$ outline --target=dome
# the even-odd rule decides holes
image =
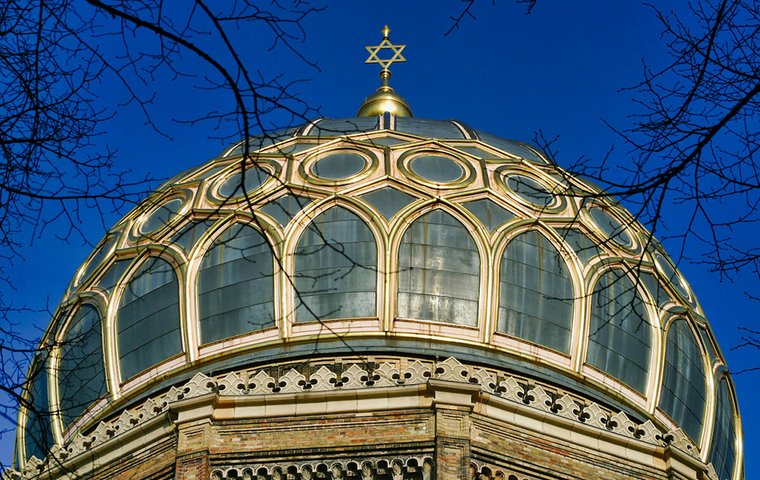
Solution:
[[[20,466],[37,465],[54,449],[70,459],[143,421],[137,412],[163,412],[171,401],[191,398],[191,393],[258,392],[264,395],[294,395],[359,385],[389,388],[432,379],[464,383],[510,402],[586,427],[659,448],[671,444],[721,479],[731,477],[741,463],[741,437],[733,386],[715,339],[692,290],[661,246],[631,214],[589,181],[570,175],[533,146],[474,130],[464,123],[385,115],[311,121],[297,128],[248,140],[248,157],[241,142],[210,161],[172,178],[113,226],[77,272],[42,341],[55,347],[31,367],[27,401],[40,409],[21,409],[17,451]],[[56,412],[44,420],[35,411]]]

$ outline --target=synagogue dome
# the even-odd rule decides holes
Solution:
[[[37,464],[54,450],[70,459],[192,396],[195,391],[221,395],[276,397],[350,388],[393,388],[436,379],[467,383],[496,398],[502,396],[552,415],[658,448],[675,443],[697,465],[708,465],[716,478],[741,478],[741,431],[733,386],[714,336],[692,289],[659,243],[627,210],[589,181],[570,174],[533,146],[475,130],[465,123],[373,112],[356,118],[320,118],[300,126],[233,145],[214,159],[171,178],[113,226],[75,275],[41,342],[52,347],[32,365],[26,399],[33,408],[21,408],[17,441],[18,465]],[[220,467],[214,478],[239,478]],[[430,461],[421,455],[403,468]],[[278,467],[259,467],[272,475]],[[494,469],[473,463],[481,472]]]

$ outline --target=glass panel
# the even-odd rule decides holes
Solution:
[[[117,314],[118,346],[122,380],[125,380],[146,369],[170,357],[182,352],[180,332],[179,297],[179,287],[176,275],[171,265],[163,259],[152,257],[143,264],[126,287],[122,296]]]
[[[341,207],[333,207],[315,218],[301,236],[295,254],[296,322],[331,319],[376,316],[377,263],[377,248],[375,239],[367,225],[353,213]]]
[[[488,159],[492,159],[499,158],[499,156],[495,154],[486,151],[477,147],[473,147],[457,145],[449,145],[460,150],[478,157]]]
[[[483,225],[491,232],[509,220],[514,218],[514,214],[506,210],[502,207],[489,199],[482,199],[464,203],[463,205],[474,215],[478,218]]]
[[[546,207],[552,204],[554,196],[543,185],[528,177],[521,175],[509,175],[507,178],[507,184],[510,190],[511,190],[526,202],[542,207]]]
[[[80,278],[80,284],[84,282],[87,278],[95,269],[111,252],[116,242],[116,235],[109,235],[101,244],[88,262],[87,265]]]
[[[131,258],[126,260],[119,260],[114,262],[108,269],[98,282],[97,286],[111,294],[113,289],[126,271],[126,270],[132,262]]]
[[[141,227],[140,231],[145,234],[153,232],[167,225],[176,215],[181,209],[184,203],[183,199],[179,198],[175,198],[162,205],[154,211],[151,214]]]
[[[735,449],[736,432],[735,427],[734,412],[730,397],[727,381],[724,377],[720,382],[717,392],[717,401],[714,427],[709,457],[709,462],[713,464],[718,475],[718,478],[722,480],[732,478],[736,454]]]
[[[556,230],[576,254],[583,264],[586,264],[592,257],[601,253],[601,251],[595,242],[582,232],[572,228],[561,228]]]
[[[268,203],[261,208],[262,211],[271,216],[283,226],[287,226],[292,218],[312,201],[311,198],[287,194],[273,201]]]
[[[408,140],[404,140],[392,137],[382,137],[369,139],[368,138],[367,142],[373,145],[388,146],[392,146],[404,143],[408,143]]]
[[[529,231],[514,238],[507,247],[502,259],[500,282],[500,296],[498,328],[501,332],[569,354],[573,315],[573,289],[571,280],[564,261],[555,247],[544,236],[537,232]]]
[[[258,188],[269,178],[270,173],[263,169],[255,167],[246,169],[244,176],[239,170],[230,177],[219,187],[218,192],[222,198],[236,198],[244,196],[244,193],[250,193]]]
[[[249,139],[249,153],[272,145],[290,138],[301,127],[293,127],[261,135],[254,136]],[[242,141],[236,147],[223,157],[230,157],[239,156],[244,154],[244,145]]]
[[[306,143],[305,141],[300,143],[295,143],[288,146],[283,146],[276,148],[269,152],[269,154],[273,153],[286,154],[284,155],[298,153],[309,149],[319,145],[319,142]]]
[[[551,163],[531,147],[521,142],[502,138],[489,134],[478,131],[476,132],[478,137],[485,143],[498,149],[512,154],[532,162],[547,164]]]
[[[642,301],[631,280],[621,270],[611,270],[601,276],[592,294],[591,317],[587,362],[605,372],[615,377],[639,392],[644,393],[649,367],[651,344],[651,327]]]
[[[182,247],[186,253],[189,253],[203,234],[210,229],[215,222],[214,220],[204,220],[200,221],[193,221],[181,229],[171,240],[171,242]]]
[[[312,168],[315,176],[323,178],[336,180],[350,177],[362,171],[368,163],[365,158],[355,153],[343,152],[332,154],[318,160]]]
[[[385,218],[389,220],[399,211],[417,199],[410,195],[390,187],[386,187],[363,195],[360,197],[368,202],[382,214]]]
[[[222,170],[228,166],[226,165],[219,165],[221,166],[216,166],[207,170],[203,173],[199,175],[196,175],[194,179],[196,181],[200,181],[208,178],[214,176],[214,175]]]
[[[200,268],[198,284],[198,296],[201,343],[204,344],[245,333],[268,328],[274,326],[273,285],[273,263],[271,249],[263,236],[256,230],[248,226],[237,224],[230,228],[214,241],[213,245],[206,254]]]
[[[428,120],[418,118],[396,117],[396,131],[407,133],[427,138],[437,138],[460,139],[465,138],[461,130],[449,121]]]
[[[28,399],[24,440],[26,448],[26,458],[33,456],[43,460],[54,443],[52,432],[48,394],[48,383],[47,352],[39,355],[31,374],[27,380]]]
[[[439,210],[435,210],[417,219],[405,233],[400,244],[398,275],[398,316],[402,318],[431,320],[464,325],[476,326],[478,310],[480,259],[476,244],[465,227],[449,214]]]
[[[654,275],[647,272],[640,272],[639,277],[641,281],[654,300],[656,304],[661,307],[671,300],[670,296]]]
[[[689,291],[681,277],[677,272],[675,268],[667,258],[656,251],[654,255],[657,265],[660,271],[671,283],[682,297],[689,299],[690,297]]]
[[[698,330],[700,334],[702,341],[706,348],[710,362],[709,361],[711,368],[717,358],[717,354],[710,339],[711,335],[706,328],[699,327]]]
[[[69,425],[89,406],[106,393],[102,346],[101,322],[97,309],[89,305],[83,305],[74,318],[66,334],[64,342],[61,348],[61,357],[58,375],[61,415],[65,428]]]
[[[461,178],[465,173],[459,165],[451,159],[444,157],[432,155],[425,155],[413,159],[409,165],[410,168],[414,173],[427,180],[439,183],[445,183],[455,181]]]
[[[371,117],[350,118],[342,119],[326,119],[319,122],[310,131],[307,136],[312,137],[321,137],[340,136],[344,134],[349,134],[374,130],[377,130],[378,124],[378,119],[375,115]]]
[[[596,225],[611,239],[618,244],[629,247],[633,245],[632,238],[620,221],[601,208],[596,207],[592,207],[589,211]]]
[[[706,391],[705,372],[700,349],[686,321],[677,319],[668,330],[667,339],[664,376],[659,406],[667,414],[698,444],[702,430],[703,419],[706,403]]]

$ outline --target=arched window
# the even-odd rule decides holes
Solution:
[[[97,309],[90,305],[84,304],[78,311],[72,321],[61,346],[61,354],[58,377],[61,416],[65,427],[69,425],[90,405],[106,393],[106,388],[102,348],[101,320]]]
[[[709,457],[709,462],[713,464],[720,480],[731,480],[733,473],[736,453],[735,448],[735,443],[736,433],[735,426],[734,411],[730,396],[727,380],[722,377],[717,390],[717,399],[714,428],[713,432]]]
[[[176,274],[170,264],[164,260],[156,257],[151,257],[145,261],[124,289],[117,314],[117,338],[122,381],[182,351],[180,329],[179,300],[179,288]]]
[[[644,393],[649,369],[651,345],[651,327],[643,302],[631,280],[620,270],[612,270],[605,273],[599,278],[592,296],[587,363],[615,377],[639,392]]]
[[[360,317],[375,317],[377,313],[376,305],[377,287],[377,248],[374,236],[368,227],[359,217],[342,207],[334,207],[321,214],[311,222],[300,238],[295,253],[295,313],[297,322]]]
[[[573,317],[573,286],[565,262],[551,242],[540,233],[533,231],[529,231],[518,236],[509,243],[502,258],[500,280],[500,296],[498,326],[500,332],[569,354]]]
[[[477,324],[479,289],[480,258],[476,245],[466,228],[451,215],[441,210],[433,210],[416,220],[405,233],[401,241],[398,264],[398,316],[402,318],[429,320],[472,326]]]
[[[705,372],[700,349],[686,321],[680,319],[673,322],[668,331],[667,338],[664,375],[659,407],[671,417],[695,442],[699,443],[703,423],[703,419],[706,403],[706,395]]]
[[[43,460],[54,443],[52,432],[51,413],[49,404],[48,381],[47,354],[40,354],[34,362],[31,373],[28,377],[26,387],[28,391],[26,411],[26,418],[24,435],[25,451],[27,460],[33,456]]]
[[[249,332],[268,328],[274,326],[273,282],[273,267],[272,252],[264,237],[254,228],[237,223],[219,236],[205,255],[201,264],[198,282],[198,297],[201,343],[203,344]]]

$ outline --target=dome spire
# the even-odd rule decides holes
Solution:
[[[369,64],[374,63],[379,64],[382,68],[380,72],[381,85],[376,92],[366,98],[356,116],[373,116],[388,112],[397,116],[408,117],[413,116],[410,107],[404,98],[397,94],[389,84],[391,73],[389,67],[394,63],[399,63],[407,61],[402,54],[407,45],[394,45],[389,41],[390,28],[386,24],[382,30],[383,40],[377,45],[365,47],[370,54],[365,63]],[[384,53],[388,54],[383,57],[379,56]]]

